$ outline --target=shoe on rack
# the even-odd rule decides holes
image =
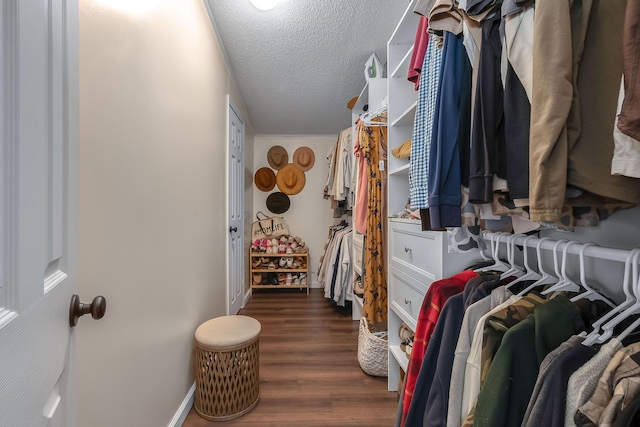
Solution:
[[[286,278],[286,286],[291,286],[292,284],[292,275],[291,273],[287,273]]]
[[[262,274],[260,273],[254,273],[253,276],[253,284],[256,285],[260,285],[262,282]]]
[[[294,274],[293,277],[293,284],[297,286],[299,286],[301,284],[300,279],[298,274]]]
[[[263,239],[260,241],[260,245],[259,248],[260,252],[266,252],[267,246],[267,239]]]
[[[281,269],[286,267],[287,259],[286,257],[280,257],[278,263]]]
[[[252,252],[258,252],[260,249],[260,239],[256,239],[252,244],[251,248]]]
[[[293,257],[288,257],[286,258],[287,268],[292,268],[293,266]]]
[[[276,267],[274,262],[272,261],[271,261],[268,263],[268,267],[266,268],[271,269],[275,269]]]
[[[255,269],[261,268],[260,267],[262,263],[262,259],[259,257],[257,258],[253,258],[252,267]]]
[[[289,243],[286,248],[286,254],[291,254],[293,253],[293,249],[291,245]]]
[[[300,273],[300,285],[302,286],[307,285],[307,280],[306,273]]]
[[[284,273],[279,273],[277,277],[277,284],[280,285],[285,285],[286,281],[286,274]]]

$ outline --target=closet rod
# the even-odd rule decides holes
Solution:
[[[626,250],[599,246],[596,245],[587,247],[584,252],[584,255],[589,257],[620,262],[624,263],[630,250]],[[557,240],[544,240],[539,248],[552,251]],[[495,242],[499,233],[483,231],[483,238],[486,240],[492,240]],[[567,253],[579,255],[582,245],[572,245],[567,249]],[[535,237],[530,239],[526,242],[528,247],[536,249],[538,242],[542,239]],[[526,235],[518,235],[514,241],[516,245],[524,245],[525,241]],[[506,243],[506,239],[502,238],[499,243]],[[556,249],[559,249],[565,245],[562,245]]]

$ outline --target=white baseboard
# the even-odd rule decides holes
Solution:
[[[251,296],[251,289],[247,290],[244,296],[244,302],[243,300],[242,308],[244,308],[248,302]]]
[[[184,422],[194,403],[195,395],[195,390],[196,386],[195,381],[194,383],[188,392],[185,398],[171,421],[168,425],[168,427],[181,427]]]

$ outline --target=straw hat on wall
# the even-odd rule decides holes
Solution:
[[[265,192],[271,191],[276,185],[276,177],[274,171],[270,168],[266,167],[262,167],[256,171],[254,177],[254,181],[257,188],[262,191]]]
[[[303,189],[306,182],[306,178],[304,172],[299,169],[293,164],[289,164],[279,170],[276,176],[276,182],[280,191],[288,195],[294,195],[299,193]]]
[[[285,148],[281,146],[275,145],[277,146],[272,146],[269,150],[267,154],[267,160],[270,166],[275,170],[279,170],[285,167],[288,163],[288,154]]]
[[[299,148],[294,152],[293,161],[294,165],[299,169],[303,171],[307,171],[311,169],[314,165],[315,160],[315,156],[313,150],[308,147],[304,146]]]

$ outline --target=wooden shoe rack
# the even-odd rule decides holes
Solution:
[[[263,252],[250,252],[250,269],[251,293],[255,289],[307,289],[307,296],[309,293],[308,254],[308,250],[304,253],[280,254],[267,254]],[[293,258],[294,261],[298,260],[300,265],[293,265],[290,267],[280,265],[281,258]],[[286,278],[286,274],[292,274],[292,279],[290,285],[285,282],[275,280],[279,274],[283,274]],[[303,273],[307,283],[294,284],[295,276],[299,279]],[[260,274],[260,278],[259,283],[253,278]],[[272,264],[271,269],[268,264]]]

